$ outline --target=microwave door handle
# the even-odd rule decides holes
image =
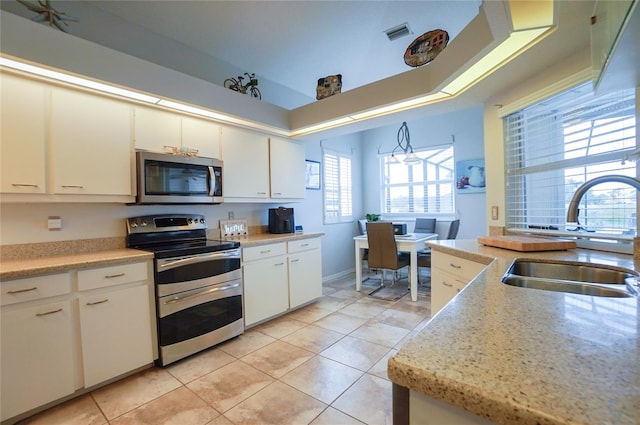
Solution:
[[[217,188],[216,187],[216,183],[214,167],[212,166],[208,166],[209,178],[209,196],[213,197],[215,194]]]

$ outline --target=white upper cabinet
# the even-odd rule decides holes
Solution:
[[[270,138],[270,179],[271,197],[281,199],[303,199],[305,195],[305,150],[302,142],[276,138]]]
[[[132,166],[131,105],[104,97],[66,89],[54,87],[52,91],[51,144],[52,175],[53,192],[57,194],[107,195],[132,195]]]
[[[134,109],[134,140],[136,149],[147,150],[157,152],[161,152],[165,151],[165,146],[179,148],[181,141],[181,117],[179,115],[162,110],[140,107],[136,106]]]
[[[267,136],[246,130],[225,126],[222,130],[222,158],[224,162],[223,173],[223,194],[226,203],[234,198],[239,201],[269,200],[269,142]]]
[[[184,146],[198,150],[198,156],[214,158],[221,158],[220,145],[220,135],[221,127],[213,122],[187,117],[182,117],[182,146]]]
[[[293,201],[305,199],[305,155],[304,146],[300,142],[272,137],[242,129],[224,126],[221,133],[222,147],[222,158],[224,162],[223,191],[225,202],[265,202],[273,200],[284,201]]]
[[[45,154],[47,103],[46,99],[48,90],[44,84],[2,73],[0,77],[0,90],[1,94],[0,105],[0,186],[2,193],[45,193],[46,187],[45,164],[46,158]]]
[[[158,109],[135,107],[134,130],[135,148],[138,149],[159,152],[186,147],[198,150],[197,156],[220,158],[220,126],[212,122],[195,118],[188,117],[178,114]]]

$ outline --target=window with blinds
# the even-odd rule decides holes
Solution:
[[[323,170],[324,192],[324,223],[328,224],[344,222],[349,222],[353,220],[352,184],[352,159],[350,155],[324,149],[323,152]]]
[[[417,213],[448,213],[453,214],[455,210],[454,202],[455,186],[454,154],[453,145],[447,145],[414,152],[423,162],[411,165],[403,162],[405,156],[389,154],[380,158],[381,174],[383,178],[381,198],[382,202],[381,210],[385,213],[390,214]]]
[[[635,107],[635,90],[631,90],[595,95],[590,81],[534,104],[503,118],[505,140],[506,188],[506,223],[509,230],[523,229],[551,233],[557,232],[569,236],[576,234],[577,224],[566,223],[567,209],[574,193],[579,186],[595,177],[614,174],[637,177],[637,157]],[[636,235],[637,193],[633,187],[620,183],[600,183],[588,190],[579,205],[580,238],[588,238],[622,242]]]

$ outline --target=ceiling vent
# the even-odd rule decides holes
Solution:
[[[403,37],[407,35],[412,34],[412,32],[409,27],[408,23],[406,22],[402,24],[384,31],[390,41]]]

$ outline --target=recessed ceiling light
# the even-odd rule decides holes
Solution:
[[[410,28],[407,22],[384,31],[390,41],[400,38],[413,33]]]

